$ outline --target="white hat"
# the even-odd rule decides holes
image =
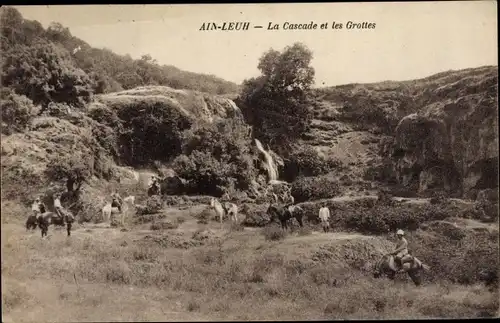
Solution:
[[[404,231],[400,229],[397,231],[397,235],[404,235]]]

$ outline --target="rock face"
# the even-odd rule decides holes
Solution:
[[[129,90],[102,95],[97,98],[102,103],[117,107],[135,102],[147,101],[176,109],[180,114],[189,119],[194,120],[212,122],[217,118],[228,118],[237,117],[242,115],[240,110],[233,101],[227,98],[189,90],[179,90],[164,86],[147,86],[136,88]]]
[[[481,189],[498,188],[498,102],[497,97],[498,87],[498,68],[491,68],[478,75],[470,75],[434,90],[433,98],[447,98],[430,103],[418,111],[401,119],[396,129],[392,154],[396,176],[400,183],[425,195],[437,190],[443,190],[458,196],[470,196]]]

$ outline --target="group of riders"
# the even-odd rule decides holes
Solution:
[[[408,250],[408,243],[404,236],[404,231],[400,229],[396,233],[397,239],[396,248],[391,252],[386,255],[393,256],[395,264],[401,270],[406,262],[410,261],[411,257]],[[64,210],[61,203],[61,193],[56,193],[54,196],[54,209],[57,216],[63,221],[67,221],[66,217],[72,215]],[[33,215],[37,218],[43,214],[46,213],[47,209],[44,203],[42,202],[40,197],[37,197],[33,203],[32,206]],[[118,192],[111,193],[111,206],[117,208],[121,212],[122,210],[123,200]],[[148,189],[151,190],[155,190],[159,195],[160,189],[160,178],[153,175],[151,178]],[[284,200],[288,199],[285,197],[291,197],[293,202],[293,198],[291,195],[290,189],[287,187],[282,194],[277,194]],[[274,199],[278,201],[278,196],[273,192]]]
[[[62,193],[55,193],[54,196],[54,213],[59,217],[61,221],[66,222],[68,221],[68,217],[72,217],[71,213],[64,210],[61,203],[61,199]],[[33,203],[31,208],[34,217],[38,219],[39,217],[43,215],[47,212],[47,208],[40,197],[37,197]]]
[[[67,212],[62,206],[61,199],[62,193],[56,193],[53,197],[54,212],[59,218],[63,223],[69,221],[68,217],[71,217],[71,220],[74,220],[71,212]],[[48,211],[46,206],[40,197],[37,197],[33,203],[31,209],[33,213],[32,215],[37,219]],[[122,210],[123,200],[118,192],[111,193],[111,198],[112,202],[110,206],[118,208],[121,213]]]

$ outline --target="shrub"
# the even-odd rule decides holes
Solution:
[[[112,101],[108,103],[111,109],[116,110],[123,126],[123,130],[120,130],[119,137],[119,142],[122,147],[121,155],[125,157],[130,165],[140,165],[149,163],[152,160],[169,161],[181,152],[181,145],[183,138],[182,132],[191,126],[191,120],[182,114],[179,109],[173,102],[156,101],[153,99],[146,98],[138,100],[122,100]]]
[[[160,197],[160,196],[155,195],[147,198],[145,208],[140,210],[140,214],[142,215],[153,214],[157,213],[161,211],[163,207],[163,202]]]
[[[372,208],[362,210],[358,210],[348,218],[344,219],[344,225],[348,228],[353,229],[360,232],[378,234],[385,233],[399,229],[415,230],[424,222],[435,220],[442,220],[456,215],[459,210],[453,207],[425,205],[416,206],[400,205],[391,206],[377,205]]]
[[[286,235],[285,231],[280,228],[280,227],[272,225],[273,226],[269,226],[262,229],[262,233],[266,239],[264,240],[273,241],[283,240],[286,236]]]
[[[293,182],[292,185],[291,193],[294,198],[296,203],[298,203],[310,200],[330,198],[336,196],[340,194],[340,188],[338,184],[334,179],[324,176],[320,177],[302,177]]]
[[[2,88],[0,102],[2,134],[8,135],[17,132],[21,132],[27,129],[33,120],[33,112],[35,108],[31,100],[23,95],[18,95],[8,88]]]
[[[255,175],[255,171],[250,149],[251,144],[249,134],[248,127],[239,120],[224,120],[212,125],[203,126],[186,132],[186,139],[183,148],[184,154],[176,158],[173,163],[173,168],[179,176],[189,181],[189,189],[192,194],[206,194],[221,197],[225,190],[232,190],[236,189],[245,190],[249,188]]]
[[[268,224],[270,220],[270,216],[266,213],[267,207],[266,205],[244,204],[241,209],[241,214],[245,214],[245,218],[242,222],[243,225],[251,227],[262,227]]]
[[[284,163],[284,175],[287,181],[294,181],[299,176],[317,176],[325,174],[332,170],[332,169],[340,167],[341,163],[335,160],[326,160],[320,156],[316,150],[309,146],[302,146],[297,149],[294,149],[288,158]]]

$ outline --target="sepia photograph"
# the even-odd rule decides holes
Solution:
[[[82,322],[350,320],[390,320],[488,318],[499,317],[499,223],[498,42],[496,1],[394,2],[84,5],[12,5],[0,7],[1,53],[1,270],[2,322]]]

